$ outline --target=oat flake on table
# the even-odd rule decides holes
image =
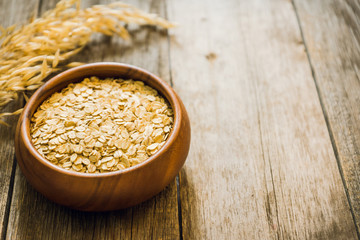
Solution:
[[[60,92],[55,93],[38,107],[31,120],[31,134],[34,145],[41,155],[54,164],[66,169],[79,172],[94,173],[115,171],[127,168],[142,162],[158,151],[165,143],[173,124],[173,112],[166,100],[158,94],[156,90],[139,81],[116,79],[107,79],[101,80],[96,77],[86,78],[81,83],[70,84]]]

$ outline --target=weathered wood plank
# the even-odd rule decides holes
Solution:
[[[8,223],[9,205],[12,192],[14,172],[15,168],[14,161],[14,144],[15,124],[12,123],[16,121],[16,117],[11,117],[7,119],[7,123],[11,125],[11,127],[0,125],[0,194],[0,236],[1,238],[5,237],[7,224]],[[19,0],[10,1],[0,0],[0,25],[7,27],[16,23],[23,23],[34,14],[36,14],[38,2],[37,0],[32,0],[28,2],[30,4],[18,4],[23,2]],[[6,112],[12,112],[22,107],[23,105],[23,99],[22,97],[7,106],[3,111]]]
[[[138,206],[124,210],[104,213],[87,213],[71,210],[54,204],[35,191],[26,181],[17,168],[7,236],[8,239],[132,239],[177,239],[179,234],[177,202],[177,195],[175,181],[157,196]],[[166,34],[155,33],[153,29],[147,29],[136,32],[132,44],[124,42],[116,37],[112,38],[99,36],[95,37],[93,41],[75,60],[84,62],[111,61],[124,62],[142,67],[160,76],[165,80],[169,81],[168,43]],[[156,12],[165,17],[164,1],[128,1],[132,4],[146,11]],[[57,1],[43,1],[42,11],[54,6]],[[91,4],[104,3],[110,1],[93,1],[83,1],[83,7]]]
[[[300,22],[315,76],[325,113],[327,116],[329,128],[332,134],[334,144],[337,151],[339,163],[342,169],[344,178],[351,202],[352,208],[358,227],[360,227],[360,174],[360,100],[360,5],[359,1],[348,0],[346,1],[299,1],[295,0],[295,5],[298,12]]]
[[[184,239],[352,239],[356,237],[355,229],[317,93],[305,51],[295,13],[291,1],[274,0],[270,1],[195,1],[169,1],[169,19],[179,23],[181,27],[175,30],[170,49],[173,79],[175,87],[187,106],[192,124],[192,144],[189,157],[181,174],[181,186],[182,227]]]

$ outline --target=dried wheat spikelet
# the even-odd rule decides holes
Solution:
[[[12,26],[6,29],[0,26],[0,111],[7,104],[18,97],[18,94],[26,90],[32,90],[37,89],[48,75],[59,70],[59,68],[65,64],[65,60],[78,53],[89,42],[90,38],[93,33],[101,33],[109,36],[118,35],[124,39],[129,39],[129,34],[124,25],[127,24],[150,25],[158,26],[167,29],[174,25],[156,15],[143,12],[129,5],[117,2],[106,5],[95,5],[89,8],[84,9],[80,9],[80,0],[62,0],[57,4],[55,8],[44,13],[42,17],[31,20],[30,23],[19,28]],[[2,118],[10,113],[0,113],[0,124],[3,124]],[[75,62],[68,64],[69,68],[80,64]],[[19,110],[12,114],[19,114]]]

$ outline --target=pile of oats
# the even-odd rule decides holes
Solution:
[[[70,84],[60,92],[54,94],[40,105],[31,120],[31,135],[34,146],[42,156],[54,164],[68,170],[87,173],[100,173],[121,170],[135,165],[142,162],[154,154],[164,145],[173,125],[173,111],[165,99],[158,94],[156,90],[139,81],[116,79],[107,79],[101,80],[96,77],[86,78],[81,83]]]

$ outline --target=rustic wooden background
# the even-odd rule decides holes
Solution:
[[[190,116],[192,127],[192,143],[188,159],[178,178],[157,196],[138,206],[124,210],[104,213],[87,213],[71,210],[48,201],[28,184],[19,170],[14,155],[14,129],[16,118],[8,118],[13,127],[0,127],[0,239],[359,239],[360,216],[360,2],[355,0],[256,0],[198,1],[182,0],[133,0],[128,2],[146,11],[155,12],[180,25],[167,33],[160,33],[150,28],[134,32],[132,44],[116,38],[97,36],[75,60],[86,62],[112,61],[129,63],[142,67],[158,75],[171,84],[184,101]],[[39,15],[56,4],[57,0],[0,0],[0,24],[6,26],[16,23],[23,23],[34,14]],[[25,103],[20,99],[6,108],[7,112],[16,109]],[[110,1],[87,0],[82,3],[83,7]]]

